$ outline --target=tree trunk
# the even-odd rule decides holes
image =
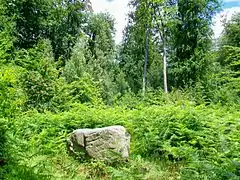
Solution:
[[[148,26],[146,26],[146,37],[145,44],[146,42],[145,47],[145,54],[144,67],[143,82],[142,93],[143,91],[143,97],[145,94],[146,89],[147,77],[147,72],[148,58],[148,37],[149,35]]]
[[[165,37],[162,38],[163,42],[163,71],[164,85],[164,92],[167,93],[168,93],[168,89],[167,76],[167,57],[166,46]],[[163,32],[163,36],[165,36],[164,34]]]

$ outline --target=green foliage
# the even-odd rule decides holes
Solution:
[[[130,87],[132,92],[138,93],[142,87],[143,68],[144,64],[144,53],[145,41],[144,36],[145,29],[140,26],[142,25],[134,24],[129,24],[125,31],[125,38],[123,43],[123,47],[121,47],[120,52],[120,56],[118,60],[120,64],[120,67],[126,76],[126,80]],[[147,84],[148,88],[155,87],[153,88],[158,88],[162,86],[161,82],[163,81],[161,70],[162,64],[161,60],[162,58],[156,49],[156,45],[150,40],[149,45],[148,69],[147,80]],[[143,34],[140,37],[139,34]]]
[[[25,102],[25,98],[22,90],[19,85],[19,76],[21,76],[22,72],[22,70],[18,67],[12,65],[8,65],[6,66],[1,66],[0,69],[0,117],[12,117],[22,109],[23,105]]]
[[[87,69],[86,59],[85,57],[87,52],[86,49],[87,38],[82,38],[84,37],[80,38],[73,49],[73,52],[71,57],[69,61],[67,61],[64,70],[63,75],[66,79],[67,82],[74,82],[72,81],[77,80],[82,77],[83,77],[86,72],[87,72],[86,67]]]
[[[218,97],[224,104],[224,102],[228,102],[239,103],[240,92],[239,79],[239,74],[240,70],[239,66],[240,54],[240,47],[226,46],[221,47],[221,48],[219,52],[219,56],[217,59],[218,63],[221,68],[219,72],[215,75],[217,77],[218,83],[218,88],[221,87],[220,91],[222,91],[222,96]],[[229,101],[225,98],[224,97],[228,97],[228,99],[233,99]]]
[[[232,17],[230,21],[225,20],[224,24],[224,28],[223,35],[221,38],[221,44],[222,46],[225,45],[240,47],[240,38],[239,34],[240,30],[240,13],[235,13]]]
[[[119,51],[120,56],[118,58],[119,63],[122,70],[126,75],[126,79],[131,89],[134,93],[138,93],[142,88],[142,83],[144,62],[144,58],[146,42],[146,23],[149,27],[148,57],[147,87],[152,87],[157,88],[161,87],[162,77],[161,69],[162,65],[162,57],[159,52],[159,48],[156,44],[157,35],[155,35],[155,30],[153,30],[152,24],[150,16],[150,11],[154,10],[147,6],[145,1],[140,2],[136,1],[131,1],[130,5],[137,9],[129,14],[129,21],[124,31],[124,35],[123,42],[121,47],[119,47]]]
[[[39,73],[35,71],[31,71],[33,72],[29,72],[23,77],[24,79],[24,88],[28,98],[27,105],[30,108],[45,109],[49,106],[48,104],[53,97],[55,92],[54,82],[53,79],[50,79],[46,78]]]
[[[240,77],[240,48],[238,47],[223,47],[227,49],[227,51],[228,57],[226,57],[225,62],[229,63],[227,67],[230,69],[229,77],[230,75],[229,83],[232,88],[238,92],[238,95],[240,95]]]
[[[11,17],[12,19],[15,23],[15,29],[14,29],[16,37],[15,47],[20,48],[30,48],[37,43],[40,38],[43,37],[44,32],[43,29],[44,29],[43,20],[47,17],[47,13],[48,1],[42,0],[25,1],[25,0],[16,1],[10,0],[1,0],[1,3],[5,10],[3,13],[6,17]]]
[[[145,177],[154,178],[158,177],[159,172],[167,178],[169,176],[177,177],[181,172],[181,178],[186,179],[193,176],[196,179],[235,179],[239,176],[240,146],[239,145],[239,124],[238,120],[239,114],[238,107],[234,108],[215,106],[194,106],[190,104],[184,103],[179,105],[169,104],[157,106],[140,107],[131,110],[124,107],[107,108],[103,107],[94,108],[83,105],[75,105],[70,111],[57,114],[48,113],[40,114],[34,111],[28,113],[13,120],[11,128],[7,134],[7,146],[9,155],[9,164],[5,167],[15,169],[7,174],[10,176],[21,172],[14,170],[25,167],[28,171],[54,178],[59,177],[72,177],[72,179],[89,176],[92,178],[97,177],[101,178],[108,177]],[[126,126],[131,135],[131,153],[133,156],[127,164],[111,165],[105,164],[101,162],[78,162],[67,155],[66,140],[69,133],[78,128],[90,128],[107,126],[113,124]],[[152,160],[147,164],[147,158],[153,158],[165,162],[165,165],[159,163],[155,164]],[[171,176],[168,168],[170,166],[175,166],[177,163],[177,167]],[[72,171],[72,169],[82,169],[82,171]]]
[[[69,61],[67,61],[64,70],[63,75],[68,83],[71,83],[87,76],[91,77],[93,81],[97,82],[101,97],[107,104],[112,104],[115,97],[122,93],[128,92],[128,85],[125,80],[125,74],[120,70],[118,62],[114,59],[115,53],[115,47],[113,39],[114,30],[113,27],[113,21],[112,17],[108,14],[99,14],[95,15],[89,16],[89,25],[85,28],[90,37],[83,35],[79,37],[77,42],[73,49],[72,55]]]
[[[233,122],[233,117],[238,117],[238,111],[236,114],[225,117],[225,121],[217,118],[221,113],[215,109],[207,111],[204,107],[197,107],[194,111],[192,108],[188,109],[188,106],[182,108],[176,107],[176,109],[172,107],[168,114],[168,108],[162,107],[163,112],[162,117],[158,115],[159,110],[154,110],[152,113],[155,120],[153,122],[151,118],[145,118],[139,122],[139,126],[135,133],[139,131],[137,144],[139,153],[144,154],[147,156],[151,155],[156,156],[162,156],[168,159],[180,161],[178,160],[189,162],[189,164],[183,168],[184,177],[191,177],[193,171],[195,179],[202,179],[206,178],[215,179],[226,177],[227,179],[231,177],[236,178],[238,177],[238,167],[233,165],[235,161],[239,162],[239,159],[234,154],[238,154],[239,148],[238,140],[235,138],[237,134],[238,122],[236,121]],[[142,127],[148,127],[146,129]]]
[[[211,49],[211,39],[212,31],[211,27],[212,19],[219,7],[219,1],[215,0],[201,0],[197,2],[192,0],[188,1],[167,1],[163,0],[153,1],[137,1],[133,0],[129,3],[135,10],[129,14],[129,23],[125,29],[122,48],[120,58],[120,63],[123,70],[127,76],[127,80],[132,90],[136,93],[141,89],[142,83],[145,48],[146,27],[148,26],[149,32],[149,48],[148,52],[149,56],[147,86],[157,88],[162,87],[163,81],[162,69],[163,66],[161,62],[164,56],[167,60],[169,76],[169,87],[184,88],[187,86],[192,86],[204,77],[208,64],[206,53]]]
[[[0,118],[0,178],[3,179],[4,175],[4,170],[1,170],[2,168],[6,163],[7,159],[7,154],[6,156],[7,149],[5,148],[6,138],[6,132],[8,128],[8,121],[4,119]]]
[[[224,28],[223,35],[221,38],[221,44],[220,48],[218,52],[217,62],[221,65],[221,71],[218,72],[219,80],[220,84],[226,89],[225,94],[230,95],[228,94],[232,94],[228,97],[232,97],[233,101],[231,102],[239,103],[240,92],[239,79],[240,68],[239,64],[240,60],[240,51],[238,39],[239,39],[240,26],[239,25],[240,17],[238,13],[234,15],[230,21],[225,21],[224,24]]]
[[[170,63],[172,67],[171,73],[172,85],[176,87],[183,87],[186,85],[193,85],[201,79],[205,73],[207,62],[205,58],[206,53],[211,49],[211,43],[212,29],[210,28],[214,14],[216,13],[220,5],[218,0],[205,0],[195,1],[191,0],[187,1],[181,0],[177,3],[178,9],[177,20],[177,24],[173,33],[173,48],[175,49],[175,53],[172,57],[172,59]]]
[[[84,103],[97,104],[101,103],[101,97],[99,88],[96,82],[94,82],[92,78],[89,76],[85,76],[76,81],[73,82],[68,85],[67,85],[65,90],[70,100],[74,103]]]
[[[25,68],[26,70],[21,79],[23,87],[27,96],[27,100],[26,104],[28,108],[36,108],[40,110],[47,109],[50,105],[51,100],[54,96],[56,89],[56,84],[55,82],[58,77],[58,72],[53,62],[53,57],[50,42],[48,41],[40,41],[38,45],[32,49],[26,51],[20,52],[19,58],[17,59],[16,63]]]
[[[141,1],[131,0],[130,5],[134,7],[134,11],[129,13],[129,21],[125,30],[122,44],[117,47],[114,41],[115,30],[113,17],[109,13],[92,14],[90,1],[48,0],[0,0],[0,162],[0,179],[192,179],[240,179],[240,130],[239,119],[240,87],[239,76],[240,72],[239,25],[239,14],[234,15],[232,20],[224,23],[225,27],[219,51],[209,51],[212,43],[210,39],[212,18],[219,5],[218,0]],[[66,139],[73,130],[80,128],[97,128],[112,125],[124,125],[131,135],[131,156],[127,162],[116,156],[116,161],[100,161],[84,158],[80,153],[78,159],[69,155],[66,145]],[[177,89],[171,88],[171,92],[167,94],[158,89],[162,87],[163,76],[161,72],[163,56],[162,52],[167,52],[168,66],[171,77],[169,81],[172,87],[183,87]],[[142,83],[145,47],[148,42],[147,90],[144,97],[139,93]],[[146,28],[149,32],[149,39],[146,43]]]
[[[53,47],[54,58],[57,60],[62,57],[66,60],[70,58],[71,53],[71,49],[74,45],[81,31],[84,18],[83,12],[85,9],[85,4],[81,1],[55,0],[35,0],[29,1],[21,0],[17,1],[11,0],[2,0],[0,1],[2,13],[1,14],[3,18],[10,19],[15,25],[13,30],[15,39],[14,43],[14,47],[18,49],[24,49],[33,48],[37,44],[39,40],[46,38],[50,39]]]
[[[4,26],[2,29],[0,24],[0,65],[4,63],[9,62],[13,59],[14,53],[14,48],[13,44],[14,42],[14,38],[12,34],[13,25],[10,23],[8,23],[4,22],[6,23],[2,25]]]
[[[232,19],[230,21],[226,21],[224,24],[224,28],[223,35],[221,39],[221,47],[220,47],[218,60],[219,62],[225,69],[221,74],[223,78],[221,78],[222,82],[226,84],[229,88],[233,90],[233,91],[239,97],[240,93],[239,89],[240,89],[239,83],[240,63],[240,46],[238,41],[239,39],[238,33],[239,35],[240,29],[239,23],[240,21],[240,16],[238,12],[237,14],[233,15]]]
[[[205,70],[206,74],[202,77],[202,79],[197,82],[193,87],[189,87],[185,89],[185,92],[189,92],[188,93],[192,100],[199,104],[220,104],[227,105],[231,106],[235,104],[239,104],[239,98],[238,91],[236,84],[230,82],[236,77],[232,76],[235,72],[231,70],[230,64],[231,64],[228,58],[228,53],[226,52],[229,52],[227,47],[224,48],[222,48],[218,51],[214,51],[210,52],[207,56],[208,65]],[[225,61],[228,59],[228,62]]]
[[[103,56],[109,59],[113,57],[115,46],[114,40],[113,38],[115,33],[114,24],[114,20],[112,16],[110,14],[106,13],[100,13],[98,14],[90,14],[88,18],[88,24],[85,31],[88,36],[89,34],[89,48],[91,51],[92,55],[95,59],[99,59],[99,56]]]
[[[4,150],[5,146],[5,143],[6,139],[5,135],[7,130],[7,122],[6,120],[1,118],[0,121],[0,166],[2,166],[4,162],[3,161],[5,157],[4,156],[5,148]],[[1,174],[0,176],[1,178]]]
[[[163,91],[159,90],[161,91],[148,90],[143,99],[142,94],[142,93],[137,94],[137,95],[131,92],[126,93],[122,96],[117,99],[116,100],[114,105],[126,107],[126,108],[131,109],[147,108],[152,105],[161,106],[165,104],[169,104],[173,105],[176,104],[181,105],[190,104],[194,105],[197,101],[193,98],[192,97],[190,93],[178,90],[174,90],[168,94],[165,94]]]
[[[79,36],[83,33],[83,27],[86,22],[85,14],[87,10],[85,4],[84,6],[85,1],[80,1],[58,0],[50,0],[52,1],[44,0],[47,2],[51,2],[51,4],[48,8],[48,17],[45,21],[46,29],[47,31],[46,38],[50,38],[53,49],[54,56],[55,60],[62,59],[64,65],[67,60],[71,58],[72,49],[77,41]]]

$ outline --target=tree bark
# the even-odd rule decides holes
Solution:
[[[144,67],[143,82],[142,93],[143,91],[143,97],[145,94],[146,89],[147,77],[147,73],[148,57],[148,35],[149,37],[148,24],[146,27],[146,32],[145,47],[145,54]]]
[[[163,71],[164,85],[164,92],[167,93],[168,93],[168,89],[167,76],[167,59],[166,55],[167,57],[166,47],[165,36],[164,38],[165,34],[163,32],[163,39],[162,37],[163,45]]]
[[[157,22],[157,25],[160,36],[161,39],[163,44],[163,71],[164,87],[164,92],[167,93],[168,93],[168,89],[167,74],[167,52],[166,47],[167,49],[166,40],[165,27],[163,23],[163,21],[161,18],[161,27]]]

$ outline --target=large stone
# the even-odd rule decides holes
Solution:
[[[93,158],[104,160],[115,159],[118,155],[118,157],[127,158],[129,157],[130,141],[130,136],[129,134],[123,126],[110,126],[110,127],[91,129],[80,129],[76,130],[71,134],[69,139],[68,140],[68,144],[70,152],[77,154],[84,152],[83,154],[85,154]]]

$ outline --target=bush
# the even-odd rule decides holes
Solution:
[[[5,144],[6,139],[5,134],[7,130],[7,121],[4,119],[0,119],[0,166],[1,166],[5,157],[4,158]]]
[[[85,77],[80,78],[77,80],[70,83],[67,83],[64,78],[60,78],[55,82],[56,86],[56,90],[54,96],[51,100],[51,106],[50,110],[54,112],[58,112],[67,111],[71,109],[71,107],[78,103],[85,104],[93,106],[97,106],[102,104],[102,101],[99,88],[97,83],[88,75],[83,76]]]
[[[15,52],[14,44],[15,40],[14,33],[13,28],[14,30],[14,25],[11,21],[11,20],[5,17],[4,17],[0,14],[1,21],[0,24],[0,65],[3,64],[10,63],[13,59]],[[2,7],[0,7],[0,12],[1,11],[3,11]]]
[[[51,103],[52,98],[53,98],[56,91],[56,82],[59,73],[54,62],[51,46],[49,40],[44,40],[39,42],[37,46],[27,51],[23,50],[18,53],[18,57],[15,64],[17,64],[25,69],[25,73],[21,76],[21,80],[25,93],[27,97],[26,106],[28,108],[35,108],[41,111],[45,109],[50,109]]]
[[[7,125],[7,121],[4,119],[0,119],[0,179],[3,179],[4,175],[4,170],[2,170],[2,166],[4,166],[7,162],[7,154],[6,156],[7,149],[5,148],[6,138],[6,132],[8,128]]]
[[[7,65],[5,66],[1,66],[0,69],[0,117],[13,117],[22,110],[22,108],[25,102],[25,97],[21,88],[19,84],[19,76],[21,76],[22,71],[19,67],[11,65]]]
[[[98,104],[101,102],[101,98],[99,88],[97,83],[93,81],[90,76],[85,76],[76,81],[75,81],[69,84],[68,85],[66,89],[68,92],[68,94],[71,98],[72,102],[77,103],[83,103]]]
[[[24,79],[24,88],[28,98],[27,103],[27,107],[30,108],[35,108],[39,110],[48,109],[49,109],[51,100],[54,96],[55,92],[55,86],[54,79],[52,79],[46,76],[41,75],[41,74],[36,71],[32,71],[25,74]]]

